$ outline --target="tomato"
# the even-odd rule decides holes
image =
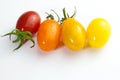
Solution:
[[[110,25],[107,20],[106,20],[102,18],[97,18],[93,20],[92,20],[89,25],[87,29],[88,41],[89,45],[94,48],[100,48],[104,46],[107,42],[109,39],[111,33],[111,29]]]
[[[41,20],[39,14],[34,11],[30,11],[26,12],[20,16],[20,17],[17,22],[16,27],[18,29],[21,31],[28,31],[32,33],[33,34],[37,32],[39,25],[40,27],[40,22]]]
[[[64,20],[61,26],[62,26],[62,38],[63,42],[66,46],[72,50],[79,50],[83,48],[84,48],[86,40],[86,32],[82,24],[81,24],[76,20],[73,18],[66,18],[68,19]]]
[[[17,38],[14,40],[13,39],[13,43],[20,42],[19,46],[18,47],[13,50],[15,50],[19,49],[27,40],[29,40],[33,42],[33,46],[30,47],[34,47],[35,43],[33,39],[32,40],[33,33],[34,35],[37,31],[40,25],[41,20],[39,14],[37,12],[33,11],[29,11],[24,13],[19,17],[19,18],[16,25],[16,28],[10,32],[4,35],[4,36],[8,36],[6,35],[10,36],[10,40],[11,39],[11,35],[16,35]]]
[[[45,51],[49,51],[55,49],[57,46],[60,40],[60,26],[58,22],[54,20],[50,20],[48,19],[43,22],[41,24],[38,31],[37,37],[37,41],[40,48]]]

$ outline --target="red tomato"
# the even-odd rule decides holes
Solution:
[[[45,51],[49,51],[55,49],[57,46],[60,40],[60,26],[58,22],[54,20],[46,20],[42,23],[41,24],[38,30],[37,39],[38,44],[41,49]]]
[[[18,29],[21,31],[28,31],[32,33],[33,34],[37,32],[38,28],[40,25],[41,20],[39,14],[33,11],[29,11],[27,12],[26,12],[20,16],[20,17],[17,22],[16,27]]]
[[[29,11],[27,12],[26,12],[20,16],[18,20],[16,25],[16,29],[15,29],[12,31],[4,35],[5,36],[9,35],[11,40],[11,35],[16,35],[17,38],[14,40],[13,39],[13,43],[20,42],[19,46],[13,50],[19,49],[27,40],[29,40],[33,42],[33,46],[30,47],[34,47],[35,43],[33,39],[32,40],[33,33],[34,35],[37,31],[40,25],[41,20],[39,14],[33,11]]]

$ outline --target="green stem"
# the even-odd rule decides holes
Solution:
[[[46,14],[49,15],[45,18],[50,19],[54,20],[54,16],[53,15],[46,12]]]
[[[76,13],[77,13],[76,6],[73,14],[70,18],[71,18],[75,17]]]
[[[60,22],[61,21],[59,16],[52,8],[51,11],[53,11],[56,15],[58,18],[58,22]]]
[[[63,8],[63,14],[65,20],[67,18],[65,8]]]
[[[15,50],[19,49],[27,40],[30,40],[33,44],[31,47],[31,48],[35,46],[35,43],[33,39],[32,38],[32,33],[28,31],[23,32],[18,29],[15,29],[9,33],[6,34],[1,37],[8,36],[9,36],[11,40],[11,35],[14,35],[18,37],[14,40],[11,42],[15,43],[20,41],[20,43],[17,48],[13,49]]]
[[[76,12],[76,6],[74,12],[70,17],[68,13],[67,14],[65,8],[63,8],[63,18],[61,20],[61,25],[62,23],[62,22],[68,18],[74,18],[76,14],[77,10]]]

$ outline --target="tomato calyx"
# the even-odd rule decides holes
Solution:
[[[70,17],[69,13],[66,13],[66,9],[64,7],[62,11],[63,13],[63,17],[60,19],[59,15],[52,9],[51,10],[57,17],[58,18],[57,22],[61,24],[62,24],[62,22],[68,18],[74,18],[77,12],[76,7],[75,8],[74,12]],[[46,13],[48,16],[47,15],[46,19],[50,19],[55,20],[55,19],[53,15],[54,14],[50,14],[46,12]]]
[[[47,15],[46,19],[50,19],[54,20],[54,16],[53,15],[46,12],[46,13],[48,16]]]
[[[50,19],[55,20],[54,16],[52,15],[54,14],[50,14],[46,12],[46,13],[48,16],[47,15],[46,19]],[[58,19],[57,22],[59,23],[61,21],[59,15],[52,9],[50,10],[56,15]]]
[[[64,7],[63,10],[62,9],[63,12],[63,18],[61,19],[61,23],[68,18],[74,18],[77,12],[76,7],[75,8],[74,13],[70,16],[67,12],[66,14],[66,9]]]
[[[5,36],[9,36],[10,41],[11,40],[11,36],[14,35],[17,37],[16,39],[11,42],[15,43],[20,42],[20,43],[17,48],[13,49],[15,50],[19,49],[27,40],[30,40],[33,44],[31,47],[31,48],[35,46],[35,43],[33,39],[32,38],[32,33],[28,31],[25,31],[23,32],[18,29],[15,29],[10,32],[2,36],[4,37]]]

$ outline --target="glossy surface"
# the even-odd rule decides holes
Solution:
[[[84,48],[86,40],[86,33],[84,27],[81,25],[83,24],[81,24],[76,20],[72,18],[67,18],[69,19],[64,20],[62,24],[62,39],[64,44],[69,48],[73,50],[79,50],[83,48]]]
[[[88,41],[90,46],[96,48],[100,48],[104,46],[107,42],[109,39],[111,33],[111,29],[110,25],[107,20],[106,20],[102,18],[97,18],[93,20],[92,20],[89,25],[87,29]]]
[[[33,34],[36,33],[40,25],[41,20],[39,14],[33,11],[27,11],[29,12],[24,12],[26,13],[22,14],[18,20],[16,25],[17,29],[21,30],[22,31],[29,31]]]
[[[38,31],[37,37],[37,41],[39,46],[42,50],[48,51],[52,50],[56,48],[60,40],[60,25],[58,24],[59,23],[54,20],[45,20],[43,23],[42,22]]]

